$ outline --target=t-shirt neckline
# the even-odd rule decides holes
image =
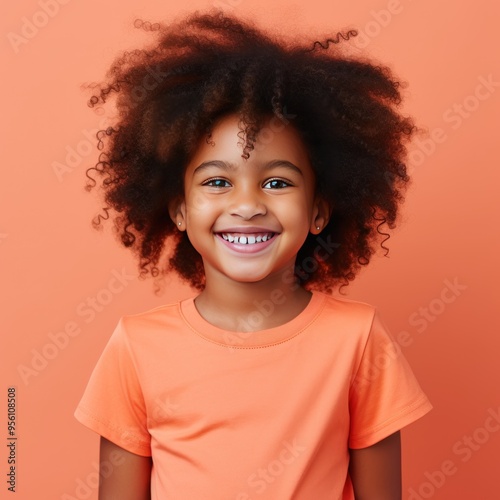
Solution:
[[[230,348],[242,349],[267,347],[288,341],[300,333],[313,321],[320,311],[325,301],[327,296],[316,291],[312,291],[312,295],[306,307],[295,317],[282,325],[259,331],[245,331],[237,332],[222,329],[208,322],[198,311],[194,302],[195,297],[188,298],[179,302],[180,313],[186,325],[198,335],[208,341]],[[256,314],[242,319],[242,330],[244,330],[245,321],[257,323],[263,314],[256,306]]]

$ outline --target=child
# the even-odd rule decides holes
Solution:
[[[371,258],[383,222],[393,229],[408,178],[405,168],[406,144],[416,129],[411,119],[395,111],[402,98],[388,68],[340,54],[339,42],[357,34],[353,31],[314,45],[282,40],[260,31],[251,24],[217,11],[193,15],[164,27],[136,21],[136,25],[162,34],[156,48],[131,53],[113,63],[108,84],[90,103],[104,102],[112,91],[118,94],[119,123],[98,134],[101,151],[110,139],[94,170],[101,176],[107,205],[96,226],[114,210],[116,227],[124,244],[136,252],[142,274],[160,278],[172,270],[198,290],[198,296],[121,318],[99,360],[74,416],[101,436],[99,499],[246,500],[401,499],[400,429],[426,414],[432,407],[374,305],[330,295],[335,285],[345,286]],[[167,244],[168,265],[158,265]]]

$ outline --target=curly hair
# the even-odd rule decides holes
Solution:
[[[190,243],[186,233],[177,230],[168,213],[168,202],[183,195],[183,171],[203,138],[210,140],[214,124],[218,119],[232,113],[240,114],[245,140],[242,157],[248,158],[260,130],[270,116],[296,127],[307,148],[316,177],[317,194],[330,202],[333,209],[330,220],[319,237],[310,234],[299,251],[296,262],[296,277],[304,288],[330,291],[335,284],[348,285],[362,266],[368,264],[381,235],[386,237],[380,244],[388,254],[384,243],[390,236],[379,228],[384,224],[394,229],[405,189],[410,180],[406,169],[407,143],[417,129],[411,117],[404,116],[396,110],[402,100],[400,89],[403,83],[395,79],[389,68],[361,57],[351,57],[342,53],[340,42],[358,34],[355,30],[337,34],[323,43],[286,39],[261,31],[252,23],[214,9],[204,13],[197,11],[169,24],[135,21],[134,26],[158,34],[157,42],[150,48],[125,52],[115,60],[88,102],[90,107],[103,103],[116,92],[118,113],[115,125],[97,133],[98,163],[87,170],[87,191],[98,185],[91,172],[100,177],[106,205],[93,221],[95,229],[113,214],[116,233],[124,246],[130,247],[138,259],[141,279],[149,274],[160,279],[168,272],[175,271],[195,289],[204,289],[204,275],[201,257]],[[318,244],[328,249],[329,258],[317,259]],[[167,248],[168,254],[162,267],[159,262]]]

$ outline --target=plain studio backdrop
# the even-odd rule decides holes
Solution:
[[[81,91],[84,84],[100,81],[117,53],[150,42],[149,34],[133,28],[134,20],[163,21],[192,10],[217,6],[234,14],[255,19],[261,27],[276,27],[286,33],[317,33],[320,40],[342,29],[357,28],[359,35],[348,48],[354,53],[366,53],[390,66],[409,86],[404,91],[404,110],[429,132],[411,145],[410,168],[413,179],[403,210],[403,225],[391,234],[388,259],[381,250],[348,288],[348,298],[377,305],[435,409],[403,431],[404,499],[487,499],[497,497],[500,432],[498,281],[498,117],[500,113],[500,81],[498,25],[499,6],[493,1],[434,2],[430,0],[296,1],[231,0],[183,2],[183,11],[172,2],[125,0],[114,2],[55,0],[25,0],[5,6],[1,21],[4,74],[2,80],[2,166],[0,234],[1,300],[2,438],[7,445],[8,388],[16,388],[16,446],[1,446],[2,498],[33,499],[97,499],[98,436],[74,420],[73,412],[97,360],[120,316],[139,312],[194,293],[171,278],[162,296],[154,296],[152,280],[138,281],[136,264],[131,254],[116,243],[109,224],[102,233],[91,229],[90,221],[101,207],[96,193],[84,192],[85,169],[95,164],[98,153],[93,137],[107,116],[86,106],[91,93]],[[7,478],[12,447],[16,461],[16,495],[9,496]]]

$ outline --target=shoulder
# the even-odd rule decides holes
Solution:
[[[163,333],[171,329],[178,329],[184,323],[182,318],[181,309],[181,305],[184,300],[178,300],[137,313],[122,315],[119,320],[117,329],[121,330],[129,338],[139,335],[142,337],[159,332]]]
[[[348,346],[356,350],[362,351],[367,343],[372,333],[377,317],[377,309],[374,305],[361,301],[330,295],[320,292],[314,292],[316,296],[316,300],[321,301],[321,306],[318,314],[312,326],[327,333],[327,337],[335,339],[336,345],[342,345],[344,350],[349,350]]]
[[[182,299],[136,313],[121,315],[108,342],[108,350],[116,353],[120,356],[131,361],[137,368],[147,366],[150,358],[158,353],[173,352],[177,350],[185,343],[186,335],[186,324],[181,311]]]
[[[332,319],[347,322],[350,324],[358,323],[356,324],[371,324],[372,321],[377,312],[376,306],[365,302],[326,294],[322,292],[315,291],[314,294],[323,300],[323,307],[321,313],[324,316],[328,316]]]
[[[162,305],[143,311],[136,313],[123,315],[121,318],[129,322],[140,321],[146,321],[165,315],[165,314],[170,315],[175,314],[178,309],[179,305],[181,301],[179,300],[166,304]]]

